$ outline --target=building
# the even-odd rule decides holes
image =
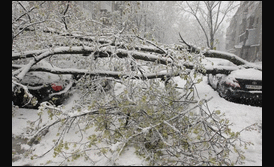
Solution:
[[[75,2],[82,10],[85,15],[90,18],[95,20],[99,20],[102,18],[109,18],[110,13],[114,11],[114,1],[75,1]],[[103,19],[103,23],[107,25],[110,24],[110,20],[109,19],[105,19],[104,21]]]
[[[258,61],[262,61],[262,1],[242,1],[236,13],[233,17],[227,30],[226,35],[226,50],[237,55],[246,60],[251,62]]]

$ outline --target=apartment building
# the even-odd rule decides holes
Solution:
[[[114,11],[115,4],[114,1],[75,1],[75,2],[82,10],[87,16],[88,17],[96,20],[101,18],[103,17],[108,18],[110,13]],[[107,24],[111,24],[109,19],[106,19],[103,23],[107,25]]]
[[[237,55],[246,60],[252,62],[258,61],[262,61],[262,1],[241,1],[240,6],[235,14],[232,19],[226,33],[226,50]]]

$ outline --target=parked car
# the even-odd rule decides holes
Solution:
[[[68,91],[63,91],[66,89],[70,88],[72,85],[71,81],[71,77],[70,75],[60,76],[55,74],[40,72],[31,72],[26,75],[22,81],[22,85],[23,84],[27,86],[30,93],[36,98],[38,103],[36,105],[32,105],[30,102],[28,105],[24,105],[27,103],[27,98],[24,98],[24,90],[18,86],[15,86],[14,90],[12,92],[12,100],[13,104],[19,106],[19,107],[34,108],[38,108],[40,104],[41,103],[45,101],[50,101],[56,105],[60,105],[69,95]]]
[[[208,74],[208,82],[210,86],[218,92],[220,96],[230,101],[234,101],[244,103],[249,102],[249,104],[263,105],[262,104],[262,71],[252,68],[243,68],[238,70],[232,71],[229,75],[221,74],[215,74],[217,75]],[[215,61],[214,66],[215,65],[220,66],[237,66],[227,60],[222,60],[218,59],[220,60]],[[214,61],[212,58],[211,61]]]
[[[26,104],[28,99],[24,97],[25,93],[23,89],[19,86],[12,86],[12,104],[20,107],[31,108],[38,108],[42,102],[46,101],[50,101],[52,103],[56,105],[60,105],[69,97],[71,88],[76,86],[76,82],[80,80],[80,79],[88,81],[90,83],[85,83],[86,85],[82,88],[95,91],[98,90],[102,90],[107,91],[111,89],[111,84],[112,80],[107,78],[103,79],[99,79],[96,77],[92,77],[80,75],[76,75],[68,74],[60,75],[44,72],[33,71],[26,74],[21,82],[22,84],[27,86],[29,91],[33,96],[37,98],[37,104],[33,106],[30,102],[27,106]],[[39,67],[49,68],[53,67],[58,68],[45,60],[42,60],[35,65]]]

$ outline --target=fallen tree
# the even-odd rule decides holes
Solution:
[[[138,74],[134,75],[127,73],[123,72],[111,71],[105,71],[99,70],[91,71],[83,69],[64,69],[56,68],[58,69],[52,68],[38,67],[34,67],[30,69],[29,72],[35,71],[40,72],[47,72],[55,74],[71,74],[75,76],[80,75],[88,75],[92,77],[93,76],[106,77],[110,77],[116,79],[127,78],[136,79],[140,79],[144,80],[149,79],[161,78],[163,79],[166,77],[170,77],[179,76],[179,73],[166,72],[162,71],[163,72],[154,73]],[[13,67],[14,69],[18,69],[22,66],[14,65]]]
[[[194,65],[189,62],[185,62],[175,63],[173,57],[168,57],[168,53],[158,47],[158,46],[154,48],[141,46],[136,46],[134,50],[118,49],[116,48],[122,46],[119,44],[115,44],[109,41],[108,49],[104,49],[106,46],[101,48],[103,50],[97,51],[94,47],[84,46],[58,47],[57,48],[28,51],[21,53],[12,53],[12,60],[16,60],[25,58],[29,58],[33,57],[34,59],[27,65],[23,68],[17,70],[15,74],[21,72],[15,77],[21,80],[25,74],[29,71],[31,67],[41,60],[50,56],[60,54],[80,54],[84,56],[95,55],[95,58],[99,58],[110,57],[114,54],[119,58],[123,58],[131,56],[135,59],[159,63],[164,65],[171,64],[171,65],[181,69],[185,68],[188,69],[193,69]],[[196,52],[201,53],[206,57],[221,58],[226,59],[232,62],[237,65],[241,65],[246,68],[250,67],[262,70],[261,67],[257,66],[242,59],[235,55],[229,53],[212,50],[208,50],[204,51],[194,46],[190,45],[184,41],[180,34],[179,34],[182,41],[188,47],[187,51],[192,52]],[[239,68],[235,67],[213,66],[215,67],[206,67],[203,69],[197,69],[197,71],[203,74],[214,74],[218,73],[223,74],[228,74],[232,71]],[[51,71],[60,74],[70,74],[69,70],[73,74],[78,73],[74,70],[67,69],[67,72],[64,70]],[[85,39],[88,40],[89,38],[80,37],[81,40]],[[101,44],[108,43],[106,41]],[[36,72],[40,70],[36,68]],[[109,74],[110,77],[114,75]],[[51,72],[48,69],[47,72]]]
[[[19,86],[23,88],[28,102],[32,101],[33,96],[29,93],[27,85],[20,83],[29,72],[47,72],[55,74],[65,74],[80,75],[80,79],[75,81],[74,94],[78,93],[79,99],[72,102],[72,106],[69,110],[63,106],[56,106],[47,101],[42,103],[38,110],[38,119],[29,123],[28,133],[24,134],[32,146],[29,150],[27,157],[31,159],[38,159],[48,154],[63,159],[59,164],[68,164],[81,157],[92,164],[99,165],[93,159],[96,154],[107,160],[104,165],[115,165],[116,161],[127,147],[134,147],[136,154],[153,165],[231,165],[243,163],[245,158],[240,146],[247,146],[252,144],[241,140],[240,133],[231,131],[229,122],[219,110],[210,111],[206,104],[213,98],[201,99],[194,85],[202,81],[202,74],[211,73],[228,73],[238,67],[205,67],[200,63],[204,55],[190,53],[185,50],[179,51],[171,47],[167,48],[141,37],[137,34],[129,34],[134,30],[126,26],[132,21],[122,20],[122,30],[108,26],[110,36],[103,36],[106,26],[95,20],[88,20],[80,15],[77,8],[72,8],[73,2],[48,2],[33,2],[35,5],[27,10],[21,2],[12,2],[14,8],[19,7],[24,9],[20,13],[13,12],[12,30],[14,34],[12,40],[13,47],[12,56],[12,88]],[[52,146],[43,153],[37,151],[40,146],[35,144],[41,142],[52,142]],[[98,83],[111,77],[114,78],[110,83],[110,90],[104,90]],[[52,141],[44,141],[48,131],[56,138]],[[174,76],[180,76],[182,87],[175,82]],[[77,139],[67,139],[70,133],[74,134]],[[51,65],[45,66],[40,65],[41,61],[46,61]],[[128,19],[131,14],[130,10],[124,14]],[[125,5],[125,9],[130,9],[129,5]],[[52,7],[48,9],[44,3]],[[93,31],[93,35],[86,32]],[[73,80],[69,85],[74,85]],[[61,68],[63,61],[65,66]],[[52,163],[54,159],[47,162]],[[142,67],[144,63],[146,67]]]
[[[134,59],[147,61],[154,62],[165,65],[169,64],[176,67],[180,69],[186,68],[187,69],[194,69],[194,64],[187,62],[188,63],[181,62],[180,64],[175,62],[170,58],[164,57],[160,55],[155,55],[147,53],[137,51],[133,51],[122,49],[116,49],[114,52],[114,48],[99,51],[95,51],[94,47],[82,46],[74,46],[72,47],[61,47],[50,49],[39,50],[35,51],[31,51],[20,53],[12,53],[12,59],[15,60],[25,58],[34,58],[27,65],[23,66],[18,70],[13,73],[17,74],[16,79],[17,77],[20,81],[24,76],[31,68],[34,65],[41,60],[53,55],[67,54],[68,55],[74,54],[89,55],[93,54],[97,58],[111,57],[114,53],[117,57],[122,58],[129,57],[130,54]],[[217,66],[213,68],[197,69],[200,73],[204,74],[215,73],[220,73],[227,74],[238,68],[234,67],[224,67],[220,66],[220,67]],[[61,74],[68,74],[83,73],[83,72],[75,70],[68,69],[64,70],[59,69],[57,70],[48,70],[36,68],[35,71],[44,71]],[[114,75],[109,74],[110,77]],[[107,72],[103,73],[106,75]]]
[[[30,144],[39,143],[52,127],[59,126],[58,138],[53,142],[53,146],[40,155],[32,155],[33,159],[40,158],[53,151],[53,157],[64,156],[64,161],[69,162],[84,157],[96,164],[87,154],[91,150],[98,148],[97,153],[106,157],[108,165],[114,165],[122,152],[128,145],[136,148],[136,154],[149,161],[150,165],[219,165],[224,164],[228,165],[241,164],[245,158],[241,149],[237,148],[239,141],[244,147],[252,144],[239,139],[240,132],[232,132],[229,127],[229,121],[225,119],[220,119],[220,111],[210,111],[205,104],[213,98],[205,99],[199,99],[198,92],[195,98],[194,87],[199,77],[194,76],[199,73],[203,74],[217,72],[216,69],[224,73],[237,69],[237,68],[205,68],[199,65],[198,59],[201,55],[183,55],[183,57],[176,55],[176,51],[162,54],[116,48],[112,46],[104,46],[97,51],[96,47],[84,46],[70,46],[16,53],[12,53],[13,61],[31,59],[24,64],[12,64],[14,79],[19,83],[28,72],[38,71],[56,74],[67,74],[97,77],[102,79],[109,77],[120,80],[124,86],[119,95],[114,91],[105,92],[103,89],[93,90],[80,89],[80,94],[84,95],[78,104],[77,110],[69,112],[59,107],[46,102],[42,103],[38,112],[39,120],[32,122],[30,128],[33,132],[28,136]],[[38,66],[39,62],[53,56],[58,57],[65,56],[69,57],[73,54],[82,57],[87,57],[94,61],[107,59],[128,60],[137,71],[123,71],[97,70],[69,68],[61,68],[53,66],[44,67]],[[141,60],[145,62],[150,62],[155,65],[165,65],[167,70],[150,72],[141,70],[136,60]],[[65,140],[66,134],[69,130],[87,136],[78,142]],[[178,88],[172,79],[175,75],[185,79],[186,83],[183,88]],[[98,134],[86,135],[85,133],[94,126],[100,133]],[[156,80],[156,77],[166,81],[164,86]],[[76,152],[71,145],[84,148]],[[46,120],[41,115],[49,115],[50,119]],[[103,146],[99,145],[103,141],[108,144]],[[94,82],[88,78],[83,82]],[[116,85],[114,81],[112,88]]]
[[[156,78],[160,78],[164,81],[166,81],[173,76],[185,75],[186,70],[195,70],[195,72],[202,73],[203,75],[208,74],[215,74],[217,73],[228,74],[232,71],[238,69],[237,67],[226,67],[222,66],[206,67],[199,65],[199,59],[193,62],[192,57],[186,54],[181,56],[181,51],[177,52],[171,48],[166,50],[157,45],[150,41],[147,42],[152,45],[153,45],[154,49],[145,45],[144,49],[139,49],[144,47],[139,45],[136,50],[127,46],[123,46],[122,48],[127,48],[129,49],[120,49],[121,45],[113,46],[112,47],[113,43],[105,44],[99,46],[100,49],[98,51],[98,46],[78,46],[56,47],[45,49],[29,51],[17,53],[12,52],[12,60],[15,61],[25,59],[31,59],[27,64],[23,65],[13,64],[12,67],[17,70],[12,72],[13,78],[17,78],[13,82],[19,83],[28,72],[33,71],[48,72],[56,74],[71,74],[75,76],[84,75],[96,76],[105,77],[111,77],[116,79],[125,78],[152,79]],[[99,58],[117,58],[124,59],[122,58],[130,59],[132,68],[136,69],[140,72],[134,74],[123,71],[97,70],[89,70],[64,68],[42,67],[32,67],[40,61],[54,55],[65,55],[69,56],[73,54],[85,57],[91,57],[95,60]],[[144,72],[140,67],[136,61],[136,60],[140,60],[165,65],[167,66],[169,70],[165,71]],[[158,50],[158,52],[151,52],[154,50]],[[137,37],[136,38],[144,40],[143,38]],[[159,54],[160,51],[166,53]],[[27,101],[30,102],[31,98]],[[27,90],[25,93],[28,94]],[[150,48],[149,50],[146,48]],[[16,84],[12,85],[15,86]]]

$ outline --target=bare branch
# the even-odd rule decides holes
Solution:
[[[33,26],[33,25],[42,23],[46,21],[47,20],[43,20],[41,21],[36,22],[32,23],[31,23],[27,25],[23,28],[17,33],[13,36],[13,40],[20,34],[27,29],[29,28],[27,27]]]
[[[154,46],[160,50],[164,53],[167,54],[167,51],[166,51],[157,45],[150,41],[143,38],[139,36],[135,36],[138,38]]]
[[[28,13],[32,10],[27,11],[20,1],[18,1],[18,3],[25,11],[26,12],[17,19],[14,21],[17,21],[22,17],[25,15],[27,15],[30,23],[31,23],[31,19]],[[34,7],[33,8],[34,10]]]
[[[26,10],[22,4],[20,4],[22,3],[18,1],[18,4],[27,12],[24,13],[12,22],[13,25],[15,23],[19,20],[21,20],[19,19],[26,15],[28,15],[29,20],[31,20],[29,14],[27,13],[29,13],[33,10],[37,8],[37,6],[32,7],[30,10],[26,11]],[[44,2],[42,2],[38,5],[40,6],[46,2],[45,0]]]
[[[208,36],[206,31],[204,27],[200,21],[197,15],[197,13],[199,6],[198,8],[199,3],[196,7],[196,11],[194,11],[192,7],[191,8],[191,4],[190,6],[188,2],[186,2],[188,6],[191,10],[193,12],[190,12],[195,18],[199,24],[203,31],[207,41],[207,46],[210,47],[209,42]]]

